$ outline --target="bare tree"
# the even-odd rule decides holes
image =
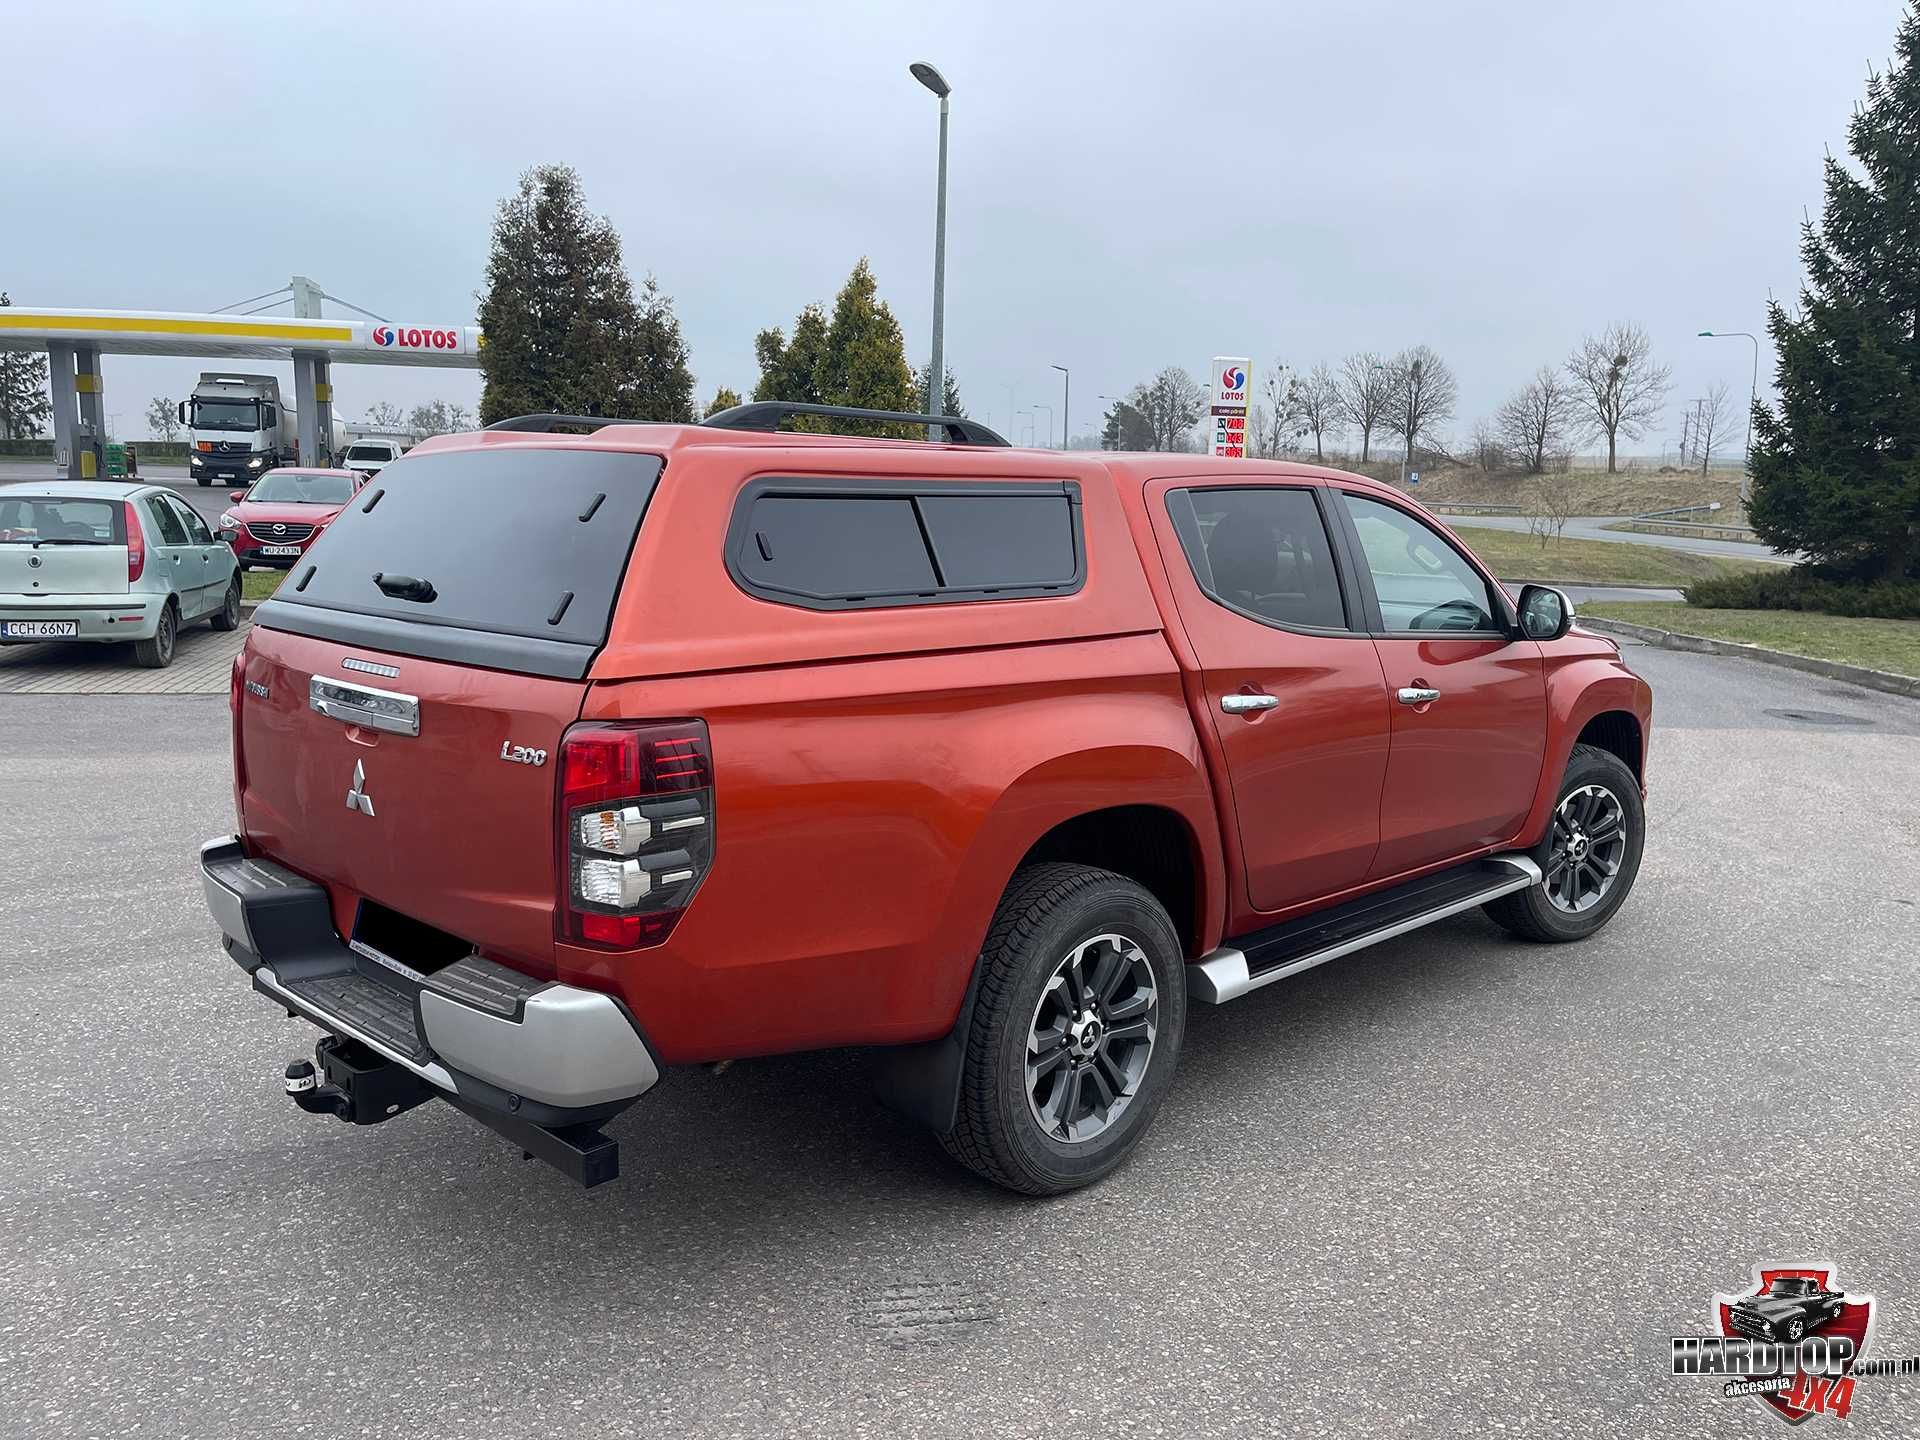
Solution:
[[[1633,323],[1615,322],[1599,336],[1585,336],[1564,366],[1572,383],[1576,412],[1589,436],[1606,435],[1609,473],[1616,471],[1618,444],[1621,437],[1636,441],[1660,419],[1671,384],[1670,368],[1652,361],[1650,340],[1645,331]]]
[[[1703,476],[1708,472],[1715,449],[1727,444],[1732,429],[1733,407],[1730,401],[1728,387],[1723,383],[1715,383],[1698,403],[1695,414],[1694,445],[1700,457],[1700,472]]]
[[[1559,540],[1569,519],[1576,513],[1579,485],[1569,469],[1563,467],[1540,474],[1531,487],[1532,503],[1528,524],[1530,532],[1544,545]]]
[[[365,423],[378,429],[400,429],[406,424],[407,417],[397,404],[390,401],[382,400],[368,407]]]
[[[1383,428],[1403,441],[1406,462],[1411,463],[1416,445],[1422,435],[1452,417],[1457,397],[1457,384],[1449,366],[1429,347],[1421,344],[1402,352],[1387,364],[1389,404],[1382,418]]]
[[[1313,435],[1316,461],[1325,462],[1324,441],[1331,436],[1336,436],[1345,428],[1347,417],[1339,378],[1323,363],[1318,363],[1299,386],[1300,420],[1305,431]]]
[[[1201,415],[1206,399],[1205,388],[1180,366],[1169,366],[1157,374],[1152,381],[1136,386],[1127,402],[1145,420],[1153,451],[1184,450],[1187,436]]]
[[[1529,474],[1541,474],[1546,468],[1547,458],[1564,448],[1569,428],[1576,418],[1571,380],[1551,365],[1542,365],[1531,379],[1502,405],[1497,415],[1500,437]]]
[[[145,417],[150,434],[161,441],[171,443],[176,439],[180,428],[177,403],[169,397],[157,396],[151,399]]]
[[[1358,429],[1362,437],[1361,462],[1370,460],[1371,435],[1383,426],[1391,395],[1388,367],[1375,352],[1361,352],[1345,357],[1335,380],[1338,390],[1341,417],[1350,425]]]
[[[1468,457],[1477,468],[1492,475],[1506,469],[1509,459],[1505,445],[1494,423],[1483,419],[1475,423],[1468,442]]]
[[[1261,385],[1261,401],[1249,409],[1249,454],[1263,459],[1292,453],[1305,430],[1303,385],[1296,373],[1277,360],[1265,373]]]

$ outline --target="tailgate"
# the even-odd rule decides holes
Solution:
[[[256,617],[245,648],[236,755],[244,833],[255,848],[329,888],[342,934],[351,934],[356,900],[369,899],[498,957],[551,964],[556,900],[555,780],[563,731],[580,715],[591,661],[604,643],[632,546],[663,465],[656,455],[518,445],[487,448],[484,442],[394,460],[342,513]]]
[[[555,895],[554,758],[563,732],[579,715],[586,686],[578,682],[476,669],[256,628],[249,636],[240,720],[241,802],[248,839],[265,854],[329,887],[342,933],[351,933],[354,902],[364,897],[499,956],[546,965],[551,962]],[[502,760],[503,745],[546,756],[546,764]],[[417,733],[407,733],[408,706],[417,718]]]

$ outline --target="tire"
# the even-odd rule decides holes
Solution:
[[[1797,1317],[1787,1323],[1785,1334],[1789,1343],[1797,1344],[1804,1336],[1806,1332],[1805,1322]]]
[[[154,638],[134,642],[134,655],[137,663],[144,668],[165,668],[171,664],[175,653],[178,629],[178,611],[170,599],[165,607]]]
[[[202,487],[209,487],[212,482],[211,477],[204,474],[197,477],[197,483]]]
[[[226,593],[222,608],[214,613],[209,621],[214,631],[231,632],[238,628],[241,616],[242,582],[237,571]]]
[[[1632,889],[1644,851],[1645,821],[1639,783],[1625,763],[1611,753],[1589,745],[1575,745],[1555,803],[1555,814],[1540,853],[1545,882],[1494,900],[1482,908],[1489,917],[1516,936],[1536,942],[1561,943],[1583,939],[1597,932],[1613,917]],[[1590,838],[1577,822],[1583,804],[1594,818],[1616,810],[1622,842],[1616,853],[1602,836],[1615,834],[1597,822]],[[1611,862],[1615,868],[1604,884],[1590,885],[1596,871]],[[1568,876],[1567,866],[1574,861],[1576,840],[1586,868]]]
[[[1146,1131],[1172,1080],[1184,1029],[1186,968],[1178,935],[1159,902],[1144,887],[1118,874],[1085,866],[1049,862],[1017,871],[1001,901],[982,949],[955,1128],[940,1138],[949,1154],[993,1183],[1029,1195],[1055,1195],[1098,1181],[1123,1163]],[[1042,1051],[1042,1079],[1029,1084],[1029,1039],[1041,1031],[1061,1037]]]

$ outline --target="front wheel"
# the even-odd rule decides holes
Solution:
[[[196,478],[199,486],[206,487],[211,486],[212,481],[210,476],[202,474]]]
[[[1122,1164],[1146,1131],[1174,1073],[1184,1028],[1185,970],[1180,942],[1166,912],[1150,892],[1126,877],[1086,866],[1052,863],[1025,868],[1015,875],[996,913],[979,960],[981,970],[964,1063],[956,1127],[941,1140],[952,1156],[996,1184],[1029,1195],[1057,1194],[1099,1180]]]
[[[1540,942],[1562,942],[1583,939],[1602,928],[1624,902],[1636,878],[1644,847],[1645,819],[1638,781],[1625,763],[1611,753],[1589,745],[1576,745],[1565,773],[1550,825],[1542,883],[1500,898],[1483,907],[1490,918],[1519,937]]]

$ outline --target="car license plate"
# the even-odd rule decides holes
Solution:
[[[299,546],[279,545],[267,545],[260,547],[260,553],[267,556],[285,557],[290,556],[299,556],[302,552]]]
[[[0,623],[0,634],[9,639],[48,639],[75,638],[78,634],[78,622],[74,620],[59,620],[37,621],[11,621]]]

